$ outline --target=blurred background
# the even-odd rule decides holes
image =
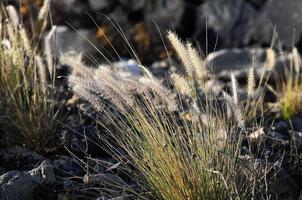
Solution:
[[[165,35],[167,30],[175,30],[183,40],[190,38],[201,50],[203,56],[223,48],[246,47],[269,47],[273,40],[276,48],[289,49],[296,45],[300,51],[302,47],[301,37],[302,29],[302,0],[296,0],[182,0],[52,0],[51,12],[53,24],[57,25],[57,47],[60,53],[72,50],[85,52],[92,56],[96,52],[88,40],[109,57],[113,59],[116,55],[111,47],[111,43],[120,55],[126,58],[132,57],[124,40],[124,36],[130,41],[143,64],[150,64],[154,61],[164,59],[167,55],[161,35]],[[29,21],[42,4],[44,0],[5,0],[10,4],[14,4]]]

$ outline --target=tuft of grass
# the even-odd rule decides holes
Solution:
[[[225,93],[222,105],[218,98],[207,92],[203,88],[207,72],[200,57],[191,44],[184,45],[173,32],[169,32],[168,37],[176,51],[185,69],[185,75],[171,74],[172,86],[175,90],[166,88],[155,79],[149,72],[141,77],[134,77],[124,72],[104,67],[95,70],[87,67],[80,61],[75,59],[65,60],[74,69],[69,79],[69,84],[78,95],[85,99],[96,108],[111,122],[112,126],[99,122],[107,132],[100,136],[107,150],[122,164],[129,177],[135,181],[147,193],[141,193],[140,198],[149,199],[183,200],[210,199],[272,199],[271,186],[274,167],[267,164],[257,163],[256,156],[249,154],[243,155],[241,151],[243,138],[250,133],[243,115],[242,107],[237,92],[237,81],[232,75],[232,97]],[[235,120],[230,120],[225,112],[225,104],[230,105]],[[249,81],[250,96],[253,96],[254,80]],[[253,80],[252,71],[249,75]]]
[[[277,106],[278,106],[281,112],[282,117],[285,119],[289,120],[297,114],[301,114],[302,112],[302,87],[301,64],[301,59],[298,50],[294,47],[290,55],[291,60],[289,69],[287,68],[286,68],[284,73],[284,77],[279,77],[279,78],[276,82],[276,90],[274,90],[274,92],[278,98]]]
[[[54,121],[57,111],[54,101],[54,92],[53,77],[50,77],[44,61],[43,57],[39,55],[38,43],[27,36],[27,32],[19,21],[17,13],[13,6],[8,6],[5,12],[0,13],[5,18],[1,20],[0,45],[0,94],[1,98],[0,103],[0,120],[1,128],[4,133],[4,136],[8,144],[17,144],[26,146],[28,148],[39,151],[44,151],[56,135],[56,131],[58,127],[56,122]],[[7,12],[9,17],[6,17]]]

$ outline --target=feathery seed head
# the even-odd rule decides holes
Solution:
[[[56,29],[56,26],[53,26],[52,28],[46,36],[44,42],[44,53],[46,58],[48,69],[49,72],[52,78],[53,78],[55,67],[54,69],[53,56],[52,45],[52,41],[51,41],[54,37]]]
[[[275,51],[271,48],[268,48],[266,51],[266,66],[267,70],[272,70],[276,64],[276,55]]]
[[[28,56],[29,55],[30,55],[32,51],[30,42],[25,29],[23,28],[25,27],[20,27],[19,32],[21,38],[23,43],[23,46]]]
[[[47,16],[48,16],[48,12],[50,7],[51,0],[44,0],[43,4],[39,12],[38,17],[39,20],[46,20]]]
[[[170,31],[168,31],[168,35],[167,37],[169,40],[171,44],[175,51],[176,51],[177,55],[184,66],[184,67],[186,71],[187,75],[192,76],[192,74],[194,71],[192,64],[189,57],[188,52],[185,46],[181,40],[180,40],[176,34]]]
[[[43,92],[45,93],[46,91],[46,85],[47,81],[46,76],[46,70],[45,66],[41,57],[37,55],[38,56],[35,56],[36,65],[38,69],[39,79],[40,77],[40,83],[42,87]]]
[[[293,48],[292,53],[293,64],[295,72],[298,74],[300,73],[301,63],[301,58],[297,48],[295,48],[297,47]]]
[[[171,78],[173,82],[173,84],[175,87],[180,93],[180,94],[185,95],[190,95],[191,89],[189,84],[186,79],[178,74],[174,73],[172,73],[171,76]]]
[[[234,74],[232,73],[231,72],[231,77],[232,89],[233,99],[235,104],[238,105],[238,98],[237,85],[237,81]]]
[[[13,26],[15,30],[16,30],[19,24],[19,18],[16,10],[14,6],[10,5],[6,7],[6,10],[8,14],[9,19]]]
[[[204,65],[204,63],[199,54],[197,50],[193,47],[192,48],[192,44],[188,42],[186,46],[187,48],[188,54],[192,64],[193,69],[194,67],[194,72],[198,79],[203,80],[205,76],[207,73],[206,69]]]
[[[250,67],[248,74],[247,85],[247,89],[248,97],[249,97],[253,96],[255,87],[255,79],[254,68],[252,67]]]

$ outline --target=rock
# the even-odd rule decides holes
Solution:
[[[94,10],[96,11],[106,9],[108,6],[109,8],[110,2],[110,0],[89,0],[90,7]],[[112,0],[111,1],[112,3]]]
[[[292,44],[296,44],[300,38],[302,31],[302,1],[298,0],[290,0],[286,1],[282,0],[268,0],[262,11],[265,16],[269,19],[269,24],[262,23],[263,27],[271,25],[271,27],[276,27],[276,31],[278,34],[278,39],[284,47],[291,48]],[[293,37],[293,32],[295,33],[295,37]],[[258,19],[258,21],[262,21]]]
[[[280,146],[285,146],[289,145],[289,138],[283,134],[279,133],[280,132],[274,131],[273,130],[268,133],[268,141],[270,141],[273,146],[275,145],[277,146],[282,145]]]
[[[278,199],[298,199],[300,194],[300,189],[299,185],[295,180],[293,176],[290,171],[285,170],[287,169],[281,168],[280,168],[277,173],[276,176],[276,182],[274,186],[274,191],[276,192]]]
[[[74,152],[78,152],[83,153],[89,150],[92,151],[96,149],[97,149],[98,134],[97,130],[94,126],[90,125],[86,126],[81,126],[77,128],[74,130],[67,130],[63,132],[61,138],[65,147]]]
[[[25,172],[14,171],[10,171],[0,177],[0,186],[1,184],[0,191],[0,195],[1,199],[8,200],[29,200],[33,199],[33,192],[31,175],[29,173]]]
[[[287,132],[289,127],[288,128],[288,124],[284,121],[282,120],[276,123],[276,131],[280,132],[281,133],[286,133]]]
[[[156,61],[151,64],[150,69],[150,70],[154,76],[160,77],[164,77],[165,75],[165,73],[167,73],[170,67],[170,65],[172,61],[172,60],[170,61],[167,59],[164,60]]]
[[[179,25],[181,18],[185,8],[184,3],[182,0],[160,0],[152,1],[146,0],[145,2],[144,11],[145,19],[150,25],[154,27],[154,22],[155,22],[161,27],[169,28],[172,23],[173,27],[174,27]]]
[[[267,0],[244,0],[249,3],[254,7],[257,9],[260,9],[261,8],[266,4]]]
[[[297,148],[301,153],[302,149],[302,132],[293,132],[293,140],[295,143],[294,149],[295,148]]]
[[[39,185],[45,183],[52,183],[56,181],[56,179],[54,173],[53,167],[50,163],[49,161],[43,161],[40,166],[28,172],[31,174],[33,182]]]
[[[89,16],[85,11],[89,11],[90,9],[91,11],[90,6],[88,1],[78,0],[52,0],[52,19],[55,25],[66,25],[66,21],[67,22],[71,24],[78,29],[81,27],[82,28],[95,27],[95,25]]]
[[[144,0],[119,0],[119,1],[124,8],[127,9],[131,10],[132,11],[136,11],[142,9],[144,9],[144,7],[148,1]],[[154,1],[152,3],[153,5],[155,1]],[[158,0],[156,1],[157,3],[158,1]]]
[[[83,179],[83,182],[86,184],[98,184],[105,185],[103,184],[109,185],[111,184],[121,186],[125,184],[123,180],[118,176],[114,174],[110,173],[105,173],[101,174],[86,174]]]
[[[302,1],[298,0],[291,0],[287,1],[279,0],[268,0],[265,4],[265,1],[251,0],[247,2],[243,0],[218,0],[214,1],[208,1],[200,6],[198,9],[199,17],[197,27],[201,27],[196,32],[197,35],[203,33],[206,26],[206,19],[207,21],[208,30],[212,30],[219,35],[218,42],[223,44],[224,47],[231,47],[246,46],[251,43],[270,45],[275,26],[278,34],[278,40],[285,48],[291,48],[293,43],[295,44],[299,41],[302,31]],[[293,39],[293,30],[295,30],[295,36]]]
[[[53,161],[52,163],[55,173],[61,174],[63,176],[67,176],[65,175],[72,176],[80,176],[83,172],[82,166],[74,159],[66,156],[60,156],[60,157]]]
[[[258,68],[263,68],[264,65],[266,61],[266,50],[260,48],[256,49],[240,49],[234,48],[236,49],[225,49],[217,51],[208,55],[206,59],[206,63],[207,67],[209,70],[213,70],[214,74],[216,74],[219,76],[226,76],[230,77],[229,74],[232,71],[237,78],[246,74],[248,70],[251,66],[254,66]],[[254,56],[254,60],[253,62],[253,58]]]
[[[228,80],[232,71],[237,79],[246,80],[247,76],[247,73],[252,66],[254,67],[255,77],[257,79],[259,79],[263,73],[265,74],[270,72],[272,70],[276,72],[271,74],[270,77],[282,77],[284,74],[284,68],[290,66],[291,54],[285,52],[279,55],[275,51],[267,49],[261,48],[235,48],[231,49],[223,49],[209,54],[205,59],[206,65],[209,70],[214,72],[219,78],[223,78]]]
[[[78,31],[71,30],[66,26],[57,26],[55,33],[55,40],[51,40],[53,41],[52,47],[53,46],[55,50],[55,56],[60,57],[60,55],[69,52],[74,51],[79,53],[82,52],[95,52],[95,49],[91,46],[90,41],[92,44],[96,44],[96,39],[94,33],[92,32],[88,29],[83,29],[83,28],[76,30]]]
[[[114,63],[113,62],[113,66],[117,67],[117,69],[122,70],[122,71],[130,73],[132,75],[136,76],[140,76],[141,74],[141,68],[137,62],[133,59],[129,59],[129,60],[122,61],[124,60]]]
[[[269,23],[261,13],[260,14],[248,3],[244,2],[244,0],[217,0],[215,1],[208,1],[200,6],[198,10],[198,23],[196,27],[200,27],[196,32],[197,35],[203,33],[206,28],[212,30],[218,34],[219,36],[218,42],[223,44],[224,47],[229,47],[246,46],[254,37],[258,42],[260,36],[268,39],[272,37],[269,31],[271,27],[261,27],[258,19],[262,19],[261,23]]]
[[[31,169],[32,168],[38,163],[48,159],[42,156],[25,148],[17,146],[13,146],[5,149],[0,149],[0,161],[4,164],[2,165],[6,164],[8,169],[19,169],[22,167],[27,169]]]
[[[292,121],[292,123],[291,121],[294,130],[298,132],[302,132],[302,117],[295,117]]]
[[[272,130],[273,131],[269,131],[268,136],[269,136],[277,140],[284,140],[288,139],[286,136],[276,131]]]

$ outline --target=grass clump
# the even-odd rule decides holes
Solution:
[[[8,6],[1,14],[3,18],[1,18],[0,41],[1,39],[0,52],[0,94],[1,98],[0,103],[0,120],[1,128],[4,133],[4,138],[8,144],[16,144],[23,145],[33,150],[42,151],[49,145],[57,130],[57,126],[53,119],[56,114],[55,104],[53,100],[54,89],[52,84],[53,80],[52,78],[54,65],[45,65],[43,57],[39,55],[38,44],[35,40],[28,37],[27,32],[23,26],[19,21],[18,15],[14,7]],[[46,57],[51,57],[51,54]]]
[[[242,153],[242,143],[244,139],[251,131],[247,126],[239,99],[237,93],[236,79],[232,75],[232,96],[225,93],[222,101],[204,87],[208,73],[202,61],[195,48],[189,43],[184,45],[173,32],[169,32],[168,37],[176,51],[184,67],[185,75],[171,74],[172,86],[176,90],[165,87],[150,73],[144,68],[145,75],[135,77],[127,72],[117,70],[114,66],[96,69],[88,68],[78,59],[64,60],[72,66],[73,71],[69,79],[69,84],[78,95],[85,99],[103,114],[111,123],[112,127],[99,122],[107,130],[107,134],[100,135],[106,149],[123,164],[123,168],[127,173],[146,193],[140,193],[139,198],[148,199],[190,200],[205,199],[269,199],[273,196],[270,189],[274,166],[257,162],[255,155]],[[231,109],[233,114],[229,116],[226,112],[228,105]],[[253,80],[250,80],[250,90],[254,87]],[[252,97],[253,91],[249,92]]]
[[[301,65],[301,59],[298,50],[294,47],[290,55],[290,63],[289,68],[285,68],[284,76],[279,78],[276,82],[276,89],[274,92],[278,98],[277,106],[280,109],[281,115],[284,119],[289,120],[296,115],[302,113],[302,88]]]

